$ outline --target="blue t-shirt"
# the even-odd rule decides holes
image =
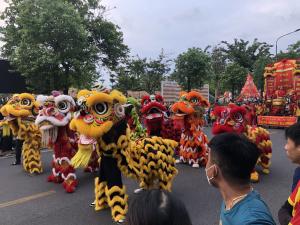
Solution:
[[[297,167],[294,172],[293,178],[292,191],[293,193],[294,188],[297,186],[298,182],[300,179],[300,167]]]
[[[270,212],[268,207],[265,202],[261,199],[259,194],[255,191],[251,191],[246,197],[234,205],[230,210],[226,210],[224,202],[222,204],[221,208],[220,221],[220,225],[275,225],[275,223]]]

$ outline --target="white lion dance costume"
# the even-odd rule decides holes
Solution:
[[[73,144],[75,140],[74,132],[69,129],[69,123],[72,117],[71,113],[75,110],[75,102],[71,96],[61,95],[57,92],[53,92],[53,95],[49,96],[38,96],[37,100],[40,104],[40,110],[35,122],[42,134],[42,142],[45,147],[49,147],[53,149],[52,174],[48,178],[49,182],[59,183],[63,182],[63,186],[67,193],[73,193],[77,184],[77,180],[74,167],[71,164],[71,159],[75,153],[75,149]]]
[[[111,207],[112,217],[115,221],[120,222],[124,220],[127,210],[127,202],[128,198],[125,187],[122,182],[121,172],[130,177],[137,179],[143,188],[148,188],[153,185],[155,180],[158,182],[159,188],[170,190],[172,181],[177,172],[173,155],[173,148],[178,145],[175,141],[163,139],[158,137],[140,139],[136,142],[130,140],[130,129],[125,118],[124,105],[127,99],[119,92],[114,90],[110,92],[100,92],[83,90],[79,92],[79,98],[83,96],[84,105],[76,114],[75,118],[71,121],[70,128],[78,132],[82,137],[82,139],[91,140],[83,147],[88,151],[95,142],[99,146],[100,160],[100,166],[99,175],[95,180],[95,210],[101,210],[108,207]]]

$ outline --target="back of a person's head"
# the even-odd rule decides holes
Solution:
[[[153,189],[144,191],[138,194],[130,201],[128,211],[126,218],[126,225],[192,225],[187,211],[183,203],[178,199],[170,193],[162,190]]]
[[[245,137],[237,134],[231,133],[224,133],[213,137],[209,144],[211,151],[211,157],[212,163],[217,164],[220,169],[225,180],[230,183],[235,184],[246,184],[250,182],[250,175],[254,168],[260,154],[260,151],[256,145],[251,142]]]
[[[300,123],[297,123],[293,125],[287,128],[286,127],[285,134],[286,138],[288,138],[294,142],[296,147],[300,145]]]

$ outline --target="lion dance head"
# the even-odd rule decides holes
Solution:
[[[247,111],[244,106],[238,106],[232,103],[231,103],[227,106],[216,106],[213,111],[213,115],[216,119],[216,120],[213,125],[212,129],[212,133],[216,135],[217,134],[227,132],[243,133],[244,132],[246,128],[247,122],[245,118]]]
[[[110,92],[101,92],[95,91],[81,90],[77,96],[78,111],[76,111],[72,120],[70,124],[71,129],[78,132],[83,138],[92,139],[97,139],[102,136],[106,133],[111,129],[113,125],[125,117],[125,111],[123,106],[126,102],[126,97],[118,91],[114,90]]]
[[[72,112],[74,112],[75,108],[75,103],[72,97],[67,95],[64,95],[54,92],[49,96],[38,95],[37,101],[40,105],[40,109],[36,119],[34,123],[38,126],[42,133],[43,142],[46,146],[50,144],[50,145],[56,141],[58,132],[58,128],[67,126],[71,120],[72,116]]]
[[[162,123],[163,125],[165,114],[166,116],[167,109],[164,103],[163,97],[160,95],[147,95],[143,97],[141,101],[141,112],[142,118],[144,123],[147,128],[147,131],[149,135],[155,135],[160,136],[160,132],[162,128]]]
[[[209,103],[199,92],[195,91],[190,91],[192,92],[181,92],[180,95],[179,101],[173,104],[171,108],[171,109],[174,114],[174,116],[175,126],[179,128],[183,128],[183,126],[194,124],[198,124],[202,127],[204,122],[203,119],[203,115],[205,111],[205,107],[209,107]]]
[[[1,112],[3,116],[5,116],[6,120],[8,123],[14,134],[15,136],[19,132],[20,124],[24,124],[31,123],[34,121],[34,116],[37,114],[38,110],[38,105],[33,95],[28,93],[23,93],[21,94],[17,94],[13,95],[11,99],[1,108]]]

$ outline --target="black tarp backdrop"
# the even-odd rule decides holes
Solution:
[[[25,77],[22,76],[11,67],[10,63],[6,60],[0,59],[0,93],[3,94],[14,93],[18,93],[27,92],[25,81]]]
[[[27,92],[25,81],[25,78],[22,76],[11,67],[10,63],[6,60],[0,59],[0,106],[6,103],[7,99],[10,95],[14,93],[18,93]],[[0,149],[4,152],[12,149],[13,140],[12,139],[12,135],[8,136],[2,137],[2,134],[0,134]],[[0,119],[4,119],[2,115],[0,115]]]

